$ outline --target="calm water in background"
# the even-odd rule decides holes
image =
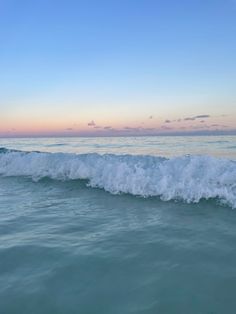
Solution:
[[[30,151],[54,152],[75,153],[83,154],[84,153],[92,153],[94,152],[102,154],[106,153],[119,154],[132,154],[162,156],[166,157],[179,156],[189,154],[205,154],[218,157],[224,157],[236,160],[236,136],[165,136],[167,137],[161,136],[157,137],[154,136],[150,137],[103,137],[97,138],[93,137],[89,138],[77,138],[73,137],[69,138],[49,138],[1,139],[0,137],[0,147]]]
[[[0,176],[0,313],[80,313],[84,314],[137,313],[165,313],[170,314],[189,313],[194,314],[235,313],[236,305],[236,210],[226,206],[219,205],[217,200],[203,200],[196,204],[172,201],[164,202],[155,197],[143,198],[131,195],[113,195],[101,189],[87,187],[87,180],[53,180],[46,177],[36,182],[29,177],[21,176]],[[79,153],[142,154],[169,157],[190,154],[202,154],[236,160],[236,136],[212,136],[210,137],[156,137],[122,138],[64,138],[30,139],[0,139],[0,147],[28,151]]]

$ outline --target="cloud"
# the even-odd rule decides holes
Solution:
[[[190,128],[193,129],[198,130],[203,129],[207,129],[210,127],[206,125],[191,125]]]
[[[123,128],[123,130],[128,131],[138,132],[142,130],[145,130],[141,127],[131,127],[127,126]]]
[[[210,118],[210,115],[206,114],[202,115],[198,115],[190,117],[187,117],[182,119],[180,118],[173,120],[166,119],[164,122],[165,123],[182,122],[180,121],[193,121],[197,119]]]
[[[153,119],[153,115],[151,115],[150,114],[149,119]]]
[[[160,129],[167,130],[171,130],[172,128],[164,125],[160,127],[162,128]]]
[[[118,132],[119,130],[114,128],[111,126],[106,126],[102,128],[106,131],[114,132]]]
[[[67,128],[64,130],[68,131],[72,131],[74,129],[72,128]]]
[[[191,121],[195,120],[195,117],[188,117],[183,119],[185,120],[183,121]]]
[[[217,127],[224,128],[228,128],[228,126],[219,124],[212,124],[211,127]]]
[[[189,121],[193,121],[197,119],[210,118],[210,115],[206,114],[202,115],[199,115],[191,117],[187,117],[182,120]]]
[[[195,116],[195,119],[210,118],[210,115],[199,115]]]
[[[93,120],[89,122],[88,125],[89,126],[95,126],[97,124],[93,121],[95,120]]]
[[[145,128],[144,131],[155,131],[157,129],[153,128]]]

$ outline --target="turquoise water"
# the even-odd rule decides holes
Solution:
[[[172,137],[80,139],[76,138],[34,139],[0,139],[0,172],[0,313],[118,313],[177,313],[210,314],[235,313],[236,303],[236,210],[236,137]]]

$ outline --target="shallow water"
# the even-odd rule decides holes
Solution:
[[[188,204],[180,200],[161,201],[159,197],[142,197],[129,194],[113,195],[102,188],[92,188],[87,186],[90,179],[80,180],[49,179],[48,175],[32,181],[32,176],[18,175],[9,176],[5,174],[0,177],[0,313],[110,313],[165,313],[169,314],[190,313],[235,313],[236,266],[236,211],[229,206],[222,205],[218,199],[210,199]],[[28,151],[37,151],[89,153],[93,152],[118,154],[129,153],[152,155],[159,155],[167,157],[175,155],[168,146],[159,154],[155,145],[155,154],[142,145],[139,137],[140,148],[119,148],[122,144],[116,139],[115,147],[101,148],[105,151],[98,151],[91,143],[83,148],[78,143],[75,149],[76,139],[69,139],[65,146],[45,146],[61,144],[65,139],[39,139],[37,149],[37,139],[0,140],[0,145],[10,149],[18,149]],[[225,148],[225,142],[220,144],[218,139],[216,146],[208,149],[209,155],[231,159],[235,159],[235,154]],[[185,155],[183,138],[176,145],[176,155]],[[229,146],[235,145],[235,137],[225,137],[224,141],[230,142]],[[201,147],[201,142],[194,146],[194,154],[198,153],[196,146]],[[209,142],[209,138],[202,138],[203,143]],[[129,142],[137,140],[132,138],[123,140]],[[211,137],[210,141],[216,141],[216,137]],[[175,138],[168,139],[174,142]]]

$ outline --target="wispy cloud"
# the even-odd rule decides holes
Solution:
[[[175,119],[173,120],[167,119],[163,122],[166,123],[180,122],[183,121],[194,121],[198,119],[205,119],[210,118],[210,115],[206,114],[202,114],[204,115],[199,115],[188,117]]]
[[[140,130],[144,130],[144,128],[140,127],[131,127],[127,126],[123,128],[124,131],[133,132],[140,132]]]
[[[88,125],[89,126],[95,126],[97,124],[93,121],[95,120],[93,120],[89,122]]]
[[[228,126],[219,124],[212,124],[211,127],[216,127],[219,128],[217,127],[222,128],[228,128]]]
[[[193,121],[197,119],[201,119],[206,118],[204,119],[210,118],[210,115],[206,114],[202,115],[199,115],[191,117],[187,117],[183,119],[186,121]]]
[[[195,120],[195,117],[187,117],[182,120],[186,121],[191,121]]]
[[[208,115],[199,115],[195,116],[195,119],[210,118],[210,115],[206,114]]]
[[[148,131],[155,131],[157,129],[153,128],[146,128],[143,130]]]
[[[170,127],[164,125],[160,127],[162,128],[160,129],[165,130],[172,130],[174,128]]]

